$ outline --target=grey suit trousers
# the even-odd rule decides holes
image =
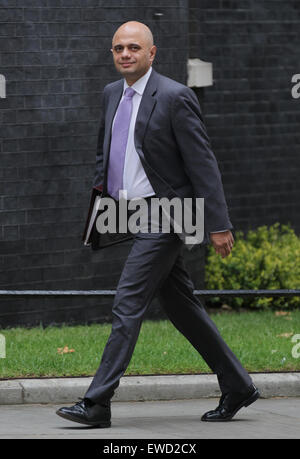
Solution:
[[[194,286],[184,265],[183,252],[183,242],[173,230],[169,233],[135,233],[132,247],[124,266],[117,288],[112,310],[113,316],[111,333],[104,350],[100,365],[84,397],[98,403],[111,399],[131,359],[145,313],[153,298],[156,294],[168,317],[175,326],[190,342],[217,376],[221,391],[224,395],[227,391],[244,392],[252,384],[252,380],[237,358],[224,341],[214,323],[210,318],[198,298],[193,294]]]

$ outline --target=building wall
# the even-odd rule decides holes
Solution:
[[[299,178],[300,168],[300,101],[291,97],[291,80],[293,75],[300,73],[299,59],[300,47],[300,2],[293,0],[190,0],[189,21],[190,57],[197,57],[213,63],[214,86],[205,90],[203,105],[207,128],[212,141],[213,149],[219,162],[232,221],[236,229],[247,230],[265,224],[269,225],[275,222],[290,223],[299,235],[300,229],[300,182]]]
[[[156,62],[156,70],[184,83],[186,79],[186,63],[188,55],[187,9],[186,2],[181,0],[164,0],[158,3],[146,1],[44,0],[0,0],[0,26],[1,74],[5,75],[7,99],[0,99],[0,140],[1,164],[0,201],[1,216],[0,237],[1,250],[0,289],[115,289],[125,258],[131,246],[130,242],[95,253],[83,246],[81,241],[93,180],[98,126],[101,113],[101,95],[105,84],[120,78],[114,68],[110,51],[112,35],[121,23],[134,19],[147,22],[154,32],[159,50]],[[76,322],[109,320],[112,298],[48,298],[1,300],[0,311],[0,326],[15,324],[47,324],[55,322]],[[202,251],[195,266],[195,254],[186,256],[197,288],[203,280]],[[165,15],[157,21],[153,15],[163,8]],[[160,313],[155,301],[150,314],[155,316]]]
[[[128,20],[139,20],[151,26],[159,50],[154,66],[156,70],[182,83],[187,82],[186,65],[188,57],[198,57],[214,64],[214,85],[201,93],[201,104],[214,151],[219,162],[231,216],[235,228],[244,230],[277,221],[290,222],[298,232],[300,228],[299,197],[299,101],[291,99],[291,76],[299,71],[300,4],[296,1],[218,0],[103,1],[97,0],[0,0],[0,73],[6,77],[7,99],[0,99],[0,152],[1,156],[0,207],[1,212],[0,233],[1,256],[0,265],[0,289],[110,289],[115,287],[130,244],[95,253],[82,246],[81,239],[93,179],[97,131],[101,110],[101,92],[107,83],[120,77],[113,68],[110,50],[111,38],[118,25]],[[51,323],[54,319],[74,322],[100,320],[109,316],[111,300],[80,299],[69,299],[1,300],[0,325],[11,323],[21,310],[20,323]],[[185,255],[197,289],[203,285],[203,250]]]

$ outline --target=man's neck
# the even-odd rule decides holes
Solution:
[[[126,77],[125,76],[126,83],[129,85],[127,86],[132,86],[132,85],[146,74],[150,68],[150,66],[143,74],[138,76],[139,77],[134,77],[130,78],[130,76]]]

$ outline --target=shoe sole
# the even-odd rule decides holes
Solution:
[[[256,389],[254,393],[245,401],[242,402],[236,409],[231,416],[223,419],[214,419],[216,420],[210,419],[212,420],[201,419],[202,421],[207,422],[226,422],[231,420],[239,410],[243,407],[247,407],[256,401],[260,396],[258,389]]]
[[[110,421],[106,422],[100,422],[84,421],[67,414],[56,411],[56,414],[65,419],[78,423],[95,427],[102,428],[106,428],[111,427],[111,423]]]

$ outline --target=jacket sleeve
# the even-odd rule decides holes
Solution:
[[[102,108],[102,114],[99,127],[97,144],[96,157],[96,161],[94,178],[93,187],[94,188],[100,191],[103,191],[103,179],[104,175],[103,166],[103,146],[105,130],[105,88],[104,88],[102,100],[103,101]]]
[[[103,168],[103,145],[105,129],[105,103],[104,92],[103,90],[102,105],[102,114],[99,127],[97,144],[96,157],[96,165],[95,169],[93,185],[91,194],[90,199],[89,207],[84,229],[82,236],[82,241],[85,241],[86,237],[87,231],[92,213],[96,196],[102,194],[103,188],[103,175],[104,177]]]
[[[204,198],[204,209],[205,229],[208,233],[228,229],[232,229],[232,225],[230,221],[222,183],[220,171],[215,157],[211,149],[210,143],[203,120],[199,103],[197,98],[193,91],[189,88],[185,86],[174,98],[172,106],[172,113],[171,117],[174,134],[182,156],[185,170],[192,183],[195,197]]]

